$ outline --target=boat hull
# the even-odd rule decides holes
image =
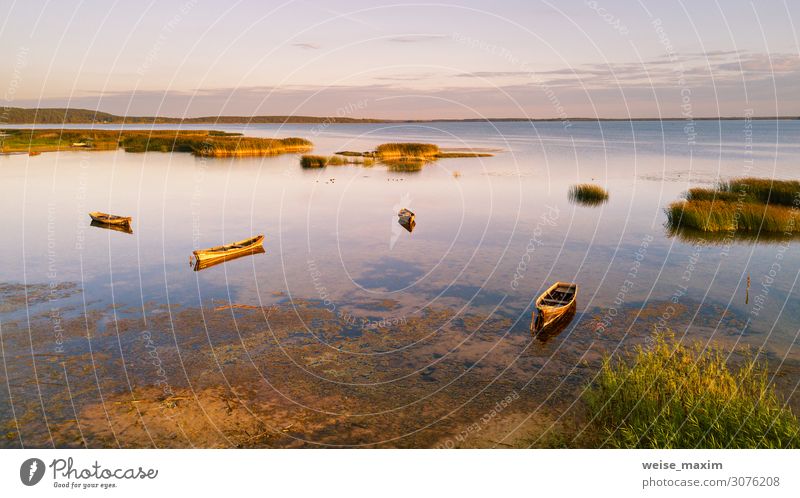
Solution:
[[[132,220],[132,217],[124,217],[101,212],[90,212],[89,215],[92,220],[100,223],[108,225],[125,226],[129,226]]]
[[[234,257],[251,253],[263,246],[264,234],[253,237],[222,246],[218,246],[207,249],[197,250],[193,252],[195,260],[199,263],[206,263],[212,261],[230,259]]]
[[[536,299],[536,312],[532,320],[531,330],[535,332],[541,331],[550,325],[556,323],[563,317],[574,312],[576,308],[576,301],[578,286],[572,283],[556,282]]]

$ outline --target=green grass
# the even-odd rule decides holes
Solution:
[[[674,232],[683,229],[697,230],[701,232],[717,232],[724,231],[778,233],[789,234],[800,232],[800,224],[798,218],[800,203],[800,182],[753,178],[740,178],[721,182],[714,188],[691,188],[686,195],[686,201],[680,201],[670,204],[666,210],[667,218],[667,227]]]
[[[757,202],[766,203],[773,205],[793,206],[797,204],[800,197],[800,181],[792,181],[754,178],[751,177],[747,178],[738,178],[723,182],[718,185],[718,191],[734,194],[743,194]]]
[[[763,179],[748,177],[719,182],[715,188],[691,188],[686,195],[686,199],[693,201],[712,200],[717,201],[758,203],[774,205],[792,206],[799,202],[800,196],[800,182],[794,181]]]
[[[769,232],[780,232],[789,233],[800,232],[800,210],[778,205],[751,203],[747,202],[737,203],[725,201],[687,200],[674,202],[666,209],[667,219],[667,226],[672,229],[683,228],[690,228],[706,232],[730,231]]]
[[[574,202],[580,204],[594,206],[599,205],[607,201],[609,197],[608,192],[599,185],[585,183],[581,184],[572,185],[569,190],[569,199]]]
[[[311,142],[301,138],[276,139],[243,137],[239,134],[217,131],[195,130],[83,130],[62,129],[64,130],[1,130],[9,135],[2,138],[2,152],[44,152],[64,150],[75,150],[73,143],[83,142],[88,145],[84,150],[113,150],[121,147],[128,152],[187,152],[199,156],[220,157],[266,155],[308,151],[312,146]]]
[[[638,348],[630,357],[616,361],[606,358],[597,378],[584,395],[593,423],[604,440],[603,446],[626,448],[800,448],[800,424],[796,416],[784,406],[769,383],[766,367],[750,360],[738,368],[730,368],[721,349],[703,349],[701,344],[682,345],[670,335],[657,335],[652,349]]]
[[[686,195],[686,199],[692,201],[709,201],[732,202],[737,202],[742,196],[738,193],[723,191],[711,188],[690,188]]]

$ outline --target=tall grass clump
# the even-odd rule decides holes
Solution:
[[[344,157],[336,156],[306,155],[300,157],[300,163],[303,168],[322,168],[331,165],[343,165],[347,163]]]
[[[710,188],[690,188],[686,195],[686,199],[692,201],[708,201],[731,202],[738,202],[740,199],[740,194],[737,192],[723,191]]]
[[[764,179],[748,177],[749,178],[739,178],[721,182],[718,186],[718,191],[734,194],[741,194],[746,196],[756,202],[790,206],[796,205],[800,203],[800,181],[790,180],[774,180],[768,178]]]
[[[569,190],[569,199],[573,202],[580,204],[593,206],[602,204],[608,200],[609,196],[608,192],[599,185],[585,183],[581,184],[572,185]]]
[[[210,137],[198,143],[196,142],[191,145],[192,153],[199,156],[217,157],[259,156],[301,152],[309,150],[313,146],[310,141],[300,138],[271,139],[231,137]]]
[[[439,148],[436,144],[420,143],[388,143],[379,145],[374,152],[380,160],[396,160],[406,158],[428,159],[433,161],[440,152]]]
[[[666,210],[668,227],[672,229],[685,228],[691,228],[706,232],[728,231],[769,232],[783,232],[787,234],[800,232],[800,210],[778,205],[741,202],[737,203],[722,201],[694,200],[672,202]]]
[[[795,415],[785,407],[769,383],[766,368],[750,359],[737,369],[729,366],[722,351],[717,348],[704,349],[700,342],[687,346],[675,341],[672,335],[658,334],[651,349],[640,347],[627,359],[613,361],[607,357],[597,378],[584,395],[593,421],[604,440],[603,446],[620,448],[800,448],[800,423]]]
[[[216,157],[260,155],[271,155],[308,151],[313,145],[310,141],[300,138],[292,138],[278,139],[243,137],[238,133],[230,133],[221,131],[193,130],[89,130],[66,129],[62,130],[19,130],[3,140],[2,152],[42,152],[72,149],[74,143],[85,143],[88,150],[112,150],[121,147],[128,152],[188,152],[195,155]]]

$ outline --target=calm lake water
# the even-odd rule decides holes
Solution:
[[[760,347],[772,362],[800,362],[796,341],[800,330],[800,253],[797,240],[744,238],[707,240],[670,236],[664,226],[664,208],[692,186],[706,186],[721,178],[751,176],[796,179],[800,166],[800,121],[700,121],[688,130],[684,121],[641,122],[463,123],[355,125],[304,125],[194,126],[264,137],[300,136],[314,141],[316,155],[343,150],[370,150],[382,142],[427,141],[443,146],[495,149],[494,157],[438,160],[417,173],[396,173],[381,167],[340,166],[303,171],[296,155],[233,159],[205,159],[182,153],[70,152],[0,156],[0,220],[6,244],[0,245],[0,282],[6,283],[0,325],[34,337],[4,341],[4,357],[25,359],[37,354],[84,355],[93,347],[117,358],[139,342],[141,329],[118,328],[105,343],[82,334],[60,336],[58,320],[81,319],[104,332],[120,318],[145,319],[151,310],[198,309],[206,313],[230,303],[262,307],[311,303],[343,320],[336,352],[369,357],[399,354],[436,335],[438,330],[391,344],[357,341],[363,334],[375,334],[436,310],[449,310],[451,320],[466,312],[504,320],[491,334],[528,341],[532,300],[555,280],[575,281],[580,287],[574,327],[584,327],[586,340],[603,340],[606,351],[638,342],[656,324],[697,339]],[[242,239],[263,232],[266,252],[195,272],[188,263],[194,249]],[[570,184],[595,182],[608,188],[610,201],[598,207],[576,206],[566,196]],[[133,216],[133,235],[90,226],[87,212],[96,210]],[[404,206],[416,213],[417,226],[411,234],[397,224],[397,211]],[[0,393],[0,418],[11,427],[13,389]],[[562,332],[546,357],[557,357],[579,333]],[[70,380],[90,377],[87,399],[105,382],[88,371],[70,373]],[[622,313],[644,314],[659,310],[639,327],[623,326]],[[31,365],[12,362],[7,378],[24,383]],[[166,335],[163,344],[179,351],[194,348]],[[296,331],[315,336],[315,321]],[[408,368],[426,368],[423,364],[397,366],[398,377]],[[747,275],[752,281],[746,303]]]

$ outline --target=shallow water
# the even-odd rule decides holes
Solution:
[[[690,187],[740,175],[795,179],[800,157],[800,121],[700,121],[687,131],[685,121],[659,122],[444,123],[365,125],[306,125],[194,126],[268,137],[298,136],[313,140],[316,154],[369,149],[388,141],[426,141],[444,146],[498,149],[494,157],[438,160],[416,173],[396,173],[382,167],[339,166],[303,171],[296,155],[234,159],[197,158],[183,153],[70,152],[0,156],[3,195],[0,216],[7,243],[0,246],[3,305],[0,311],[9,388],[0,390],[0,415],[9,435],[6,445],[51,445],[53,421],[83,420],[105,392],[124,395],[156,385],[141,338],[144,329],[156,336],[171,385],[193,389],[225,369],[202,348],[233,347],[229,365],[239,382],[262,389],[271,364],[255,362],[291,358],[292,346],[306,359],[329,353],[338,367],[281,371],[288,385],[312,386],[329,396],[285,395],[317,415],[335,406],[356,414],[397,409],[411,398],[421,400],[383,435],[375,421],[357,437],[352,431],[310,430],[296,440],[342,444],[431,445],[459,428],[426,428],[425,406],[434,421],[443,417],[437,410],[456,399],[469,399],[499,375],[525,394],[513,410],[521,413],[546,401],[570,407],[584,378],[569,377],[580,361],[641,342],[654,326],[673,328],[678,335],[761,349],[775,367],[800,363],[796,341],[800,328],[797,281],[800,265],[797,241],[745,237],[729,240],[669,236],[662,209]],[[576,281],[580,287],[576,315],[569,327],[546,344],[530,340],[531,301],[554,280]],[[265,252],[195,272],[189,265],[190,251],[259,234],[266,234]],[[42,395],[11,384],[42,382],[42,354],[54,365],[52,388],[63,396],[66,376],[84,392],[76,408],[74,393],[67,393],[44,424]],[[296,323],[281,322],[273,341],[246,338],[237,328],[244,322],[254,330],[274,330],[264,312],[225,309],[231,303],[295,313]],[[573,206],[567,196],[569,184],[592,181],[609,189],[610,201],[597,207]],[[91,226],[86,212],[96,210],[134,216],[133,235]],[[28,443],[18,434],[13,407],[39,408],[29,421]],[[416,228],[410,233],[397,224],[397,211],[404,206],[416,212]],[[349,385],[380,384],[370,392],[341,393],[337,378]],[[486,408],[468,405],[462,411],[464,424]],[[221,312],[235,322],[202,326]],[[426,405],[426,396],[435,392],[447,400]],[[436,367],[442,356],[460,367]],[[489,395],[490,401],[508,395],[508,388]],[[466,369],[472,381],[465,384],[458,373]],[[228,390],[223,379],[207,385]],[[748,273],[753,281],[745,303]],[[111,437],[90,444],[114,444]],[[80,444],[56,438],[56,445]],[[463,333],[472,345],[457,340]]]

